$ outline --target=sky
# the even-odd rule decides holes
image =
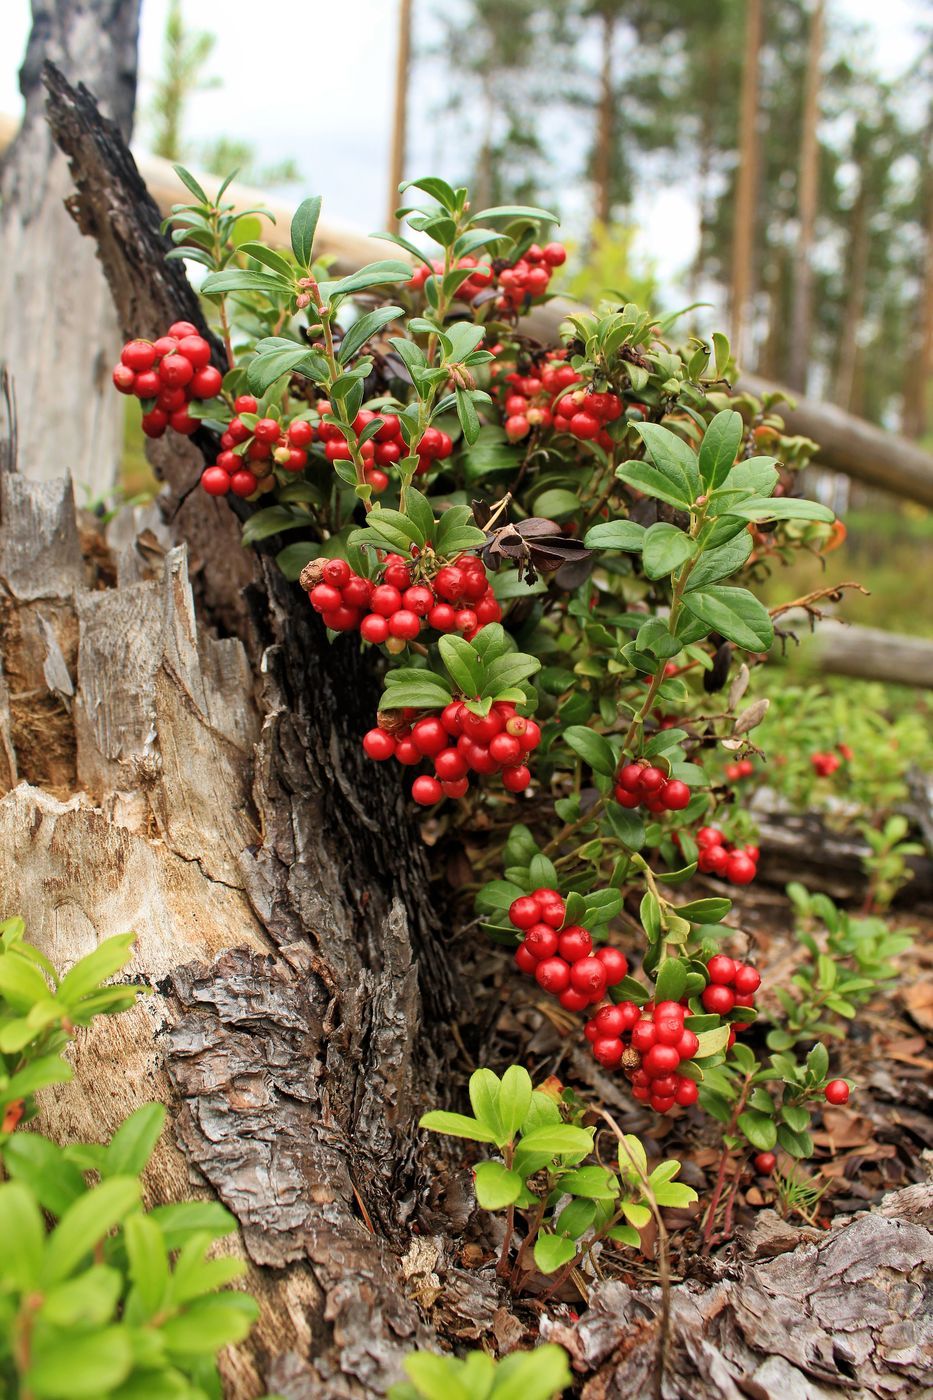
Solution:
[[[222,86],[194,95],[186,123],[191,138],[208,139],[221,135],[249,140],[262,163],[272,164],[287,156],[296,159],[304,180],[286,193],[296,201],[306,193],[322,193],[332,219],[368,232],[384,225],[388,197],[386,171],[391,129],[396,35],[396,0],[262,0],[186,0],[186,23],[214,32],[218,38],[208,71],[222,80]],[[865,25],[880,71],[891,78],[905,71],[913,52],[913,29],[923,5],[915,0],[830,0],[830,14]],[[640,206],[645,221],[635,250],[651,257],[662,280],[676,275],[690,260],[697,215],[688,193],[667,189]],[[16,76],[29,28],[29,0],[0,0],[0,113],[17,115],[22,108]],[[147,103],[159,69],[167,0],[143,0],[140,45],[140,116],[137,121],[137,145],[145,149]],[[438,131],[429,121],[411,135],[408,173],[425,174],[436,164]],[[421,64],[414,76],[418,99],[428,109],[440,94],[443,76]],[[415,0],[416,21],[431,11],[436,0]],[[301,60],[289,74],[288,66],[297,55]],[[283,58],[282,34],[289,36]]]

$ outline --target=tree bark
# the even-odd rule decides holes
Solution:
[[[407,145],[407,119],[411,53],[412,13],[412,0],[398,0],[399,5],[393,128],[390,152],[388,200],[386,229],[394,229],[397,225],[395,214],[399,199],[398,189],[403,180]]]
[[[595,153],[594,163],[595,211],[596,220],[606,228],[610,223],[612,210],[612,175],[614,102],[613,81],[613,51],[616,15],[607,7],[602,13],[601,52],[601,65]]]
[[[94,497],[111,490],[122,450],[124,405],[105,392],[120,345],[116,318],[105,281],[90,246],[80,238],[63,204],[71,188],[66,162],[54,144],[43,118],[42,61],[52,59],[72,81],[85,81],[128,139],[132,126],[137,74],[137,40],[140,0],[32,0],[33,25],[19,79],[26,106],[22,125],[0,168],[0,323],[4,328],[4,354],[15,372],[19,409],[19,470],[36,479],[48,479],[61,470],[62,450],[74,480]],[[60,451],[50,450],[50,436],[57,439]]]
[[[813,276],[813,247],[819,188],[819,140],[818,133],[825,8],[825,0],[814,0],[810,26],[798,180],[798,235],[795,258],[794,285],[788,365],[788,381],[791,387],[802,390],[806,389],[812,327]]]
[[[852,229],[847,271],[847,292],[843,320],[840,332],[834,399],[839,406],[848,411],[853,411],[857,369],[859,361],[859,336],[865,311],[869,254],[868,195],[865,167],[859,171],[859,185],[852,213]]]
[[[933,161],[929,156],[930,142],[933,138],[933,116],[926,129],[927,140],[926,145],[927,157],[923,174],[925,232],[916,329],[906,373],[902,422],[902,431],[910,438],[922,438],[928,431],[930,419],[929,405],[931,380],[933,376]]]
[[[739,161],[733,232],[731,296],[730,300],[732,349],[738,360],[746,352],[747,320],[754,279],[754,245],[760,158],[758,94],[762,29],[762,0],[747,0],[745,40],[740,106]]]

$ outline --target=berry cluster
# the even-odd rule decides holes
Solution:
[[[565,263],[567,254],[564,245],[553,241],[542,248],[533,243],[513,265],[503,267],[498,273],[498,297],[495,304],[497,310],[522,309],[532,299],[543,296],[547,291],[554,269]]]
[[[351,425],[358,437],[368,425],[378,418],[383,421],[374,436],[363,442],[359,449],[364,465],[366,479],[380,495],[390,483],[386,470],[410,454],[402,435],[400,419],[395,414],[361,409]],[[436,461],[447,457],[453,452],[453,441],[449,435],[434,427],[427,427],[417,447],[418,463],[414,474],[424,476]],[[351,449],[338,425],[322,421],[317,429],[328,461],[351,460]],[[331,413],[331,404],[324,399],[315,405],[322,419]]]
[[[628,965],[625,955],[615,947],[605,946],[594,950],[591,935],[584,927],[573,925],[565,927],[566,909],[564,901],[556,890],[542,888],[517,899],[510,906],[509,917],[514,927],[522,931],[523,939],[515,954],[515,961],[520,970],[534,977],[542,989],[556,996],[561,1006],[568,1010],[579,1011],[602,1000],[608,987],[617,985],[627,975]]]
[[[503,405],[505,434],[512,442],[520,441],[536,428],[566,433],[580,440],[594,440],[606,450],[614,445],[607,429],[609,424],[621,418],[624,404],[617,394],[608,390],[596,391],[592,385],[586,386],[581,375],[559,355],[551,354],[534,366],[529,374],[520,374],[508,360],[500,360],[498,382],[495,375],[493,392]]]
[[[414,719],[414,711],[382,712],[379,725],[364,736],[363,747],[367,755],[378,762],[394,758],[405,766],[414,766],[426,759],[433,763],[435,774],[418,776],[412,786],[412,798],[421,805],[433,805],[445,796],[458,799],[467,793],[470,772],[484,776],[499,772],[507,792],[522,793],[532,780],[525,758],[540,743],[541,731],[536,722],[518,714],[514,705],[497,701],[486,716],[471,711],[462,700],[454,700],[437,714]]]
[[[737,761],[728,763],[725,768],[725,775],[727,782],[731,783],[740,781],[753,775],[754,771],[754,765],[751,759],[743,759]]]
[[[725,955],[716,954],[707,962],[707,974],[710,979],[700,998],[705,1011],[722,1017],[728,1015],[736,1005],[754,1007],[754,997],[761,983],[761,976],[754,967]],[[737,1022],[730,1029],[735,1032],[747,1029],[749,1023]],[[730,1046],[735,1037],[730,1037]]]
[[[460,285],[454,294],[455,299],[472,302],[475,297],[489,288],[495,282],[495,272],[490,264],[481,262],[471,255],[462,256],[452,267],[450,271],[471,270],[470,274]],[[430,267],[423,263],[416,268],[412,277],[405,285],[414,290],[421,290],[430,276],[443,277],[446,268],[442,259],[432,259]]]
[[[585,1032],[597,1061],[606,1068],[622,1067],[631,1084],[634,1097],[662,1115],[676,1105],[687,1106],[697,1101],[698,1093],[696,1082],[678,1072],[681,1063],[693,1058],[699,1047],[699,1040],[694,1032],[685,1027],[686,1008],[680,1002],[666,1001],[654,1005],[650,1002],[640,1010],[633,1001],[602,1007],[586,1025]]]
[[[698,868],[702,873],[719,875],[732,884],[744,885],[752,882],[756,878],[759,847],[750,844],[737,848],[727,840],[720,829],[712,827],[703,827],[697,833],[696,838],[699,849]]]
[[[810,763],[818,777],[830,777],[841,765],[842,759],[834,752],[815,752],[810,757]]]
[[[274,417],[257,417],[259,403],[253,395],[245,394],[237,397],[234,403],[235,414],[221,437],[221,450],[214,464],[203,471],[200,484],[212,496],[234,495],[245,498],[274,488],[273,467],[277,465],[290,472],[301,472],[308,463],[308,449],[315,436],[314,426],[305,418],[296,418],[286,425]]]
[[[191,435],[199,425],[199,420],[187,413],[187,405],[194,400],[213,399],[222,387],[222,373],[210,364],[211,346],[191,322],[180,321],[172,324],[165,335],[152,342],[142,339],[129,340],[122,348],[120,361],[112,372],[113,383],[119,392],[139,398],[144,404],[142,427],[145,434],[152,438],[161,437],[168,427],[183,435]]]
[[[615,799],[624,807],[632,809],[644,804],[650,812],[655,814],[684,810],[690,802],[690,789],[682,781],[671,779],[660,769],[643,760],[624,764],[617,774],[614,792]]]
[[[302,575],[302,585],[312,584],[308,595],[313,607],[321,613],[327,626],[339,631],[357,630],[370,643],[385,644],[393,655],[419,636],[424,625],[443,633],[458,632],[470,641],[483,626],[502,619],[502,610],[491,587],[483,562],[474,555],[462,555],[451,565],[442,566],[433,578],[423,577],[420,582],[413,582],[413,566],[400,555],[387,555],[381,583],[376,584],[352,572],[343,560],[314,561]]]

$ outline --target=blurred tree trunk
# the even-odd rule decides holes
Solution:
[[[854,411],[856,378],[859,361],[859,338],[866,306],[869,245],[868,195],[866,172],[864,166],[859,170],[859,185],[852,213],[850,241],[846,267],[847,292],[839,339],[839,348],[833,398],[836,403],[848,411]]]
[[[930,387],[933,376],[933,163],[930,152],[933,141],[933,115],[926,130],[925,163],[923,175],[925,234],[921,283],[915,332],[905,378],[902,420],[902,430],[906,436],[921,438],[928,432]]]
[[[734,215],[730,306],[732,349],[739,360],[746,349],[747,318],[754,280],[754,247],[760,156],[758,124],[760,54],[762,42],[762,0],[747,0],[745,37],[738,140],[739,165]]]
[[[805,391],[811,346],[813,291],[813,253],[815,222],[818,204],[820,152],[818,132],[820,109],[821,71],[825,22],[825,0],[814,0],[810,24],[802,127],[798,174],[798,234],[795,258],[791,329],[788,358],[787,381],[791,387]]]
[[[595,219],[605,227],[610,224],[612,209],[613,177],[613,127],[614,105],[613,70],[613,50],[615,35],[616,15],[612,7],[606,6],[601,12],[601,62],[596,141],[594,159]]]
[[[19,469],[28,476],[46,480],[67,465],[76,481],[96,496],[112,487],[122,449],[124,403],[108,392],[111,369],[119,353],[119,331],[106,283],[92,246],[82,239],[63,203],[72,190],[66,162],[52,140],[44,118],[44,93],[40,78],[43,61],[53,59],[73,82],[85,82],[128,140],[136,97],[139,0],[32,0],[33,25],[19,79],[26,106],[22,125],[0,168],[0,320],[4,333],[3,354],[11,369],[18,408]]]
[[[404,178],[407,137],[407,116],[411,58],[412,0],[399,0],[398,27],[394,105],[394,115],[390,157],[388,200],[386,229],[394,229],[397,225],[395,211],[399,204],[398,188]]]

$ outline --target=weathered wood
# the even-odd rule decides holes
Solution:
[[[831,618],[817,622],[811,631],[810,622],[803,613],[789,612],[780,616],[779,625],[783,631],[791,630],[799,640],[802,658],[828,673],[862,679],[883,681],[921,688],[933,688],[933,640],[852,624],[843,624]]]
[[[24,120],[0,167],[0,315],[6,360],[15,368],[20,420],[20,470],[30,478],[48,479],[61,473],[62,438],[49,425],[67,423],[67,461],[76,482],[94,496],[112,488],[122,448],[124,407],[106,390],[119,352],[118,328],[107,287],[88,245],[82,242],[63,204],[71,189],[66,162],[54,144],[44,119],[41,65],[50,57],[73,79],[87,82],[124,133],[131,131],[136,85],[139,0],[32,0],[33,26],[19,79],[25,102]],[[50,435],[58,439],[59,451],[51,450]]]
[[[713,1263],[709,1287],[675,1288],[672,1293],[671,1334],[661,1395],[664,1400],[782,1400],[885,1400],[929,1397],[933,1392],[933,1315],[926,1304],[933,1272],[933,1187],[912,1186],[887,1197],[878,1211],[844,1219],[828,1233],[791,1227],[772,1212],[762,1212],[755,1227]],[[628,1400],[653,1394],[660,1290],[634,1292],[620,1282],[601,1282],[591,1290],[588,1310],[575,1326],[543,1321],[542,1335],[565,1346],[584,1383],[581,1400]]]

